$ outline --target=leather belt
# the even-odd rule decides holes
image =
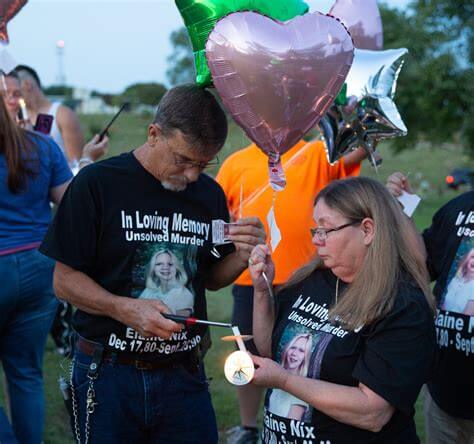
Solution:
[[[126,354],[114,351],[104,348],[102,355],[102,361],[108,362],[112,362],[124,365],[130,365],[140,370],[152,370],[170,368],[182,366],[192,373],[194,373],[198,370],[200,362],[197,351],[183,357],[177,357],[172,360],[166,361],[151,361],[139,360]],[[85,339],[81,337],[78,337],[75,345],[78,350],[88,356],[93,356],[95,352],[99,347],[103,347],[102,345]]]

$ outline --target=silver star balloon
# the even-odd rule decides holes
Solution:
[[[334,104],[321,120],[319,124],[320,131],[326,143],[329,162],[334,162],[350,150],[361,146],[366,149],[373,164],[376,164],[374,158],[374,148],[377,142],[383,139],[407,135],[407,129],[399,113],[394,100],[398,76],[402,67],[408,50],[403,48],[394,50],[376,51],[355,49],[354,60],[346,80],[347,89],[345,106]]]

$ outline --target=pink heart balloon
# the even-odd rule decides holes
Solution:
[[[239,12],[228,15],[218,22],[210,35],[206,45],[206,56],[215,86],[227,110],[250,138],[264,151],[283,154],[301,139],[304,134],[311,130],[330,106],[343,84],[352,62],[354,50],[352,40],[345,28],[337,19],[318,13],[307,14],[282,23],[253,12]]]
[[[381,17],[376,0],[336,0],[329,13],[331,15],[341,20],[347,28],[353,39],[355,47],[361,49],[379,50],[383,49],[383,30]]]

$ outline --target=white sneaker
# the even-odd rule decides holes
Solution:
[[[235,426],[227,431],[227,444],[257,444],[259,440],[259,436],[258,429],[248,429],[242,426]]]

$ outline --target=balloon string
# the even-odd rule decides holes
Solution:
[[[242,208],[246,206],[250,205],[260,198],[262,194],[266,192],[272,186],[267,182],[265,185],[257,189],[245,199],[241,201]],[[307,142],[304,146],[293,155],[284,165],[286,171],[290,167],[312,146],[312,142]],[[234,213],[235,215],[235,210]]]
[[[274,297],[272,285],[269,280],[265,272],[262,272],[262,276],[264,279],[266,283],[269,293],[273,300]],[[277,194],[278,192],[275,190],[273,190],[272,197],[272,202],[270,210],[271,212],[272,210],[274,215],[275,213],[275,205]]]
[[[243,215],[243,192],[244,178],[243,176],[241,182],[240,186],[239,203],[239,211],[238,218],[241,219]]]
[[[272,299],[274,299],[273,289],[271,284],[265,272],[262,272],[262,276],[266,282],[267,288]]]
[[[375,170],[376,174],[378,180],[380,180],[379,168],[378,167],[377,162],[374,156],[374,153],[372,149],[369,149],[369,154],[371,163],[373,166]]]

